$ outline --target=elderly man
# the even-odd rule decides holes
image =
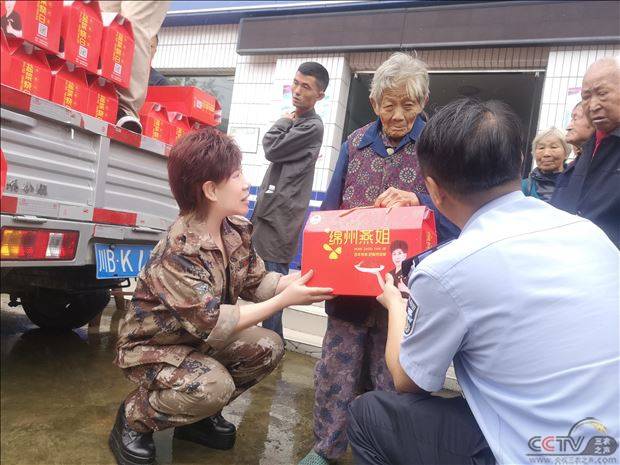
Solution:
[[[389,274],[379,301],[388,309],[389,321],[386,361],[398,393],[370,392],[353,401],[348,432],[357,465],[430,465],[555,463],[576,457],[590,462],[617,463],[620,393],[617,380],[620,375],[618,270],[619,253],[603,231],[586,219],[569,214],[520,193],[521,131],[518,117],[502,103],[461,100],[443,107],[428,123],[418,143],[418,155],[429,191],[438,209],[463,230],[458,238],[420,260],[409,280],[410,300],[404,301]],[[465,396],[448,399],[428,394],[442,388],[446,372],[452,360]],[[567,437],[573,441],[570,446],[559,440]]]
[[[582,87],[582,101],[584,112],[597,131],[583,146],[582,153],[569,173],[560,177],[551,204],[561,209],[589,219],[603,229],[615,245],[620,249],[620,191],[619,187],[620,159],[620,57],[600,59],[590,66],[584,77]]]
[[[378,119],[352,133],[342,146],[332,179],[321,208],[325,210],[348,209],[377,203],[383,206],[414,203],[410,201],[415,192],[423,203],[428,197],[419,169],[415,144],[425,124],[421,113],[427,101],[429,80],[425,63],[403,53],[395,53],[379,67],[372,81],[370,100]],[[373,298],[338,297],[327,305],[328,321],[321,358],[315,369],[315,391],[314,422],[315,444],[313,450],[301,461],[299,465],[322,465],[339,458],[347,449],[346,428],[348,405],[364,387],[392,391],[394,387],[384,359],[387,325],[386,314]],[[459,229],[447,222],[440,222],[440,239],[457,235]]]

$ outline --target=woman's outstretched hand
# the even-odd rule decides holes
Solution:
[[[299,271],[295,271],[286,275],[281,276],[276,289],[276,294],[279,294],[285,290],[288,286],[301,277],[301,273]]]
[[[315,271],[311,270],[302,276],[296,274],[295,279],[291,279],[287,286],[282,291],[279,296],[282,302],[283,307],[294,305],[307,305],[326,300],[330,300],[334,297],[332,288],[322,287],[310,287],[305,285],[312,277]],[[285,278],[284,276],[281,280]]]

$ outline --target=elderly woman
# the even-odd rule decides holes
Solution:
[[[536,136],[532,144],[532,153],[535,159],[536,164],[536,168],[531,172],[530,176],[522,181],[522,190],[525,195],[534,197],[549,202],[554,192],[557,180],[560,174],[564,169],[566,159],[571,150],[561,131],[554,126]]]
[[[429,96],[429,78],[425,63],[403,53],[395,53],[377,69],[372,82],[370,100],[378,119],[353,132],[342,146],[332,179],[321,208],[325,210],[346,209],[370,205],[382,206],[415,205],[428,199],[416,152],[416,142],[425,125],[421,114]],[[392,378],[386,366],[384,356],[387,333],[387,315],[373,297],[338,297],[327,304],[328,321],[321,357],[315,369],[314,447],[305,458],[301,460],[300,465],[323,465],[342,456],[347,448],[346,428],[348,404],[359,394],[359,388],[370,387],[377,390],[394,390]]]
[[[139,276],[134,296],[120,331],[115,363],[137,387],[121,404],[108,442],[119,464],[152,464],[156,454],[151,432],[175,427],[174,437],[218,449],[230,449],[235,441],[235,427],[221,416],[222,408],[270,373],[277,365],[283,354],[283,340],[274,332],[254,325],[291,304],[308,304],[329,298],[330,289],[304,286],[312,274],[282,276],[278,273],[266,273],[263,262],[253,249],[251,241],[252,224],[243,217],[248,211],[249,186],[241,171],[241,153],[233,141],[212,127],[188,135],[173,147],[168,162],[169,180],[172,192],[180,208],[180,215],[154,250],[148,263]],[[237,302],[239,297],[257,303],[241,306]]]

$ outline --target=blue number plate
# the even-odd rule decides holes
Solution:
[[[95,244],[95,251],[97,271],[96,274],[97,279],[123,278],[136,277],[141,269],[146,265],[150,256],[153,246],[139,245],[125,245]]]

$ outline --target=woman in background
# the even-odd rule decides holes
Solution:
[[[566,160],[571,150],[562,131],[554,127],[551,127],[537,136],[532,143],[532,151],[536,164],[536,168],[531,172],[530,176],[522,181],[522,190],[525,195],[534,197],[549,202],[554,192],[558,177],[564,169]]]

